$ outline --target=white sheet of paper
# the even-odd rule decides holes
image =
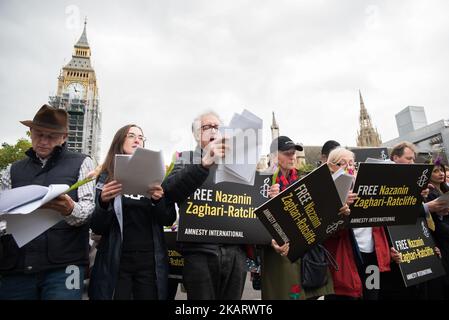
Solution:
[[[232,171],[229,170],[225,167],[222,166],[218,168],[215,174],[215,183],[225,182],[229,182],[238,183],[246,185],[254,185],[255,177],[255,172],[254,174],[249,181],[247,181],[241,177],[237,175]]]
[[[54,184],[47,187],[36,185],[32,185],[6,190],[1,193],[1,198],[6,200],[5,203],[9,208],[9,210],[0,210],[0,216],[2,213],[15,214],[27,214],[33,212],[44,204],[52,200],[62,194],[69,189],[69,186],[64,184]],[[7,207],[2,204],[0,207]]]
[[[340,169],[332,175],[333,180],[337,189],[340,199],[343,205],[345,203],[349,192],[353,186],[354,180],[354,176],[348,174],[344,172],[344,169]]]
[[[253,185],[255,176],[257,163],[260,158],[261,152],[262,140],[259,136],[259,131],[263,126],[263,121],[255,115],[245,109],[241,115],[235,113],[231,120],[230,125],[223,130],[226,136],[227,129],[231,129],[232,135],[229,139],[230,150],[227,157],[222,162],[218,164],[218,169],[215,176],[216,183],[225,181]],[[253,134],[252,141],[248,141],[247,130]]]
[[[257,165],[257,161],[260,157],[260,146],[256,144],[246,142],[244,136],[244,132],[238,132],[233,138],[233,144],[235,147],[234,151],[234,155],[235,163],[224,164],[225,167],[235,172],[245,180],[250,181],[252,177],[255,173]]]
[[[121,183],[125,178],[121,176],[126,173],[128,169],[128,165],[131,158],[131,155],[115,155],[114,173],[115,177],[113,178],[116,180],[120,180]]]
[[[438,196],[438,201],[444,201],[449,202],[449,192],[448,192],[444,194],[439,197]],[[448,207],[449,209],[449,206]]]
[[[12,189],[8,189],[0,192],[0,212],[5,213],[10,211],[19,206],[41,199],[46,195],[48,191],[48,187],[37,185],[29,185],[21,187]]]
[[[115,164],[115,180],[119,181],[122,185],[123,193],[125,194],[146,195],[149,185],[155,183],[161,183],[165,174],[165,168],[162,153],[161,151],[154,151],[142,148],[138,148],[132,156],[125,157],[122,155],[116,155]]]
[[[7,225],[7,233],[13,236],[19,248],[31,241],[63,219],[60,213],[50,209],[40,209],[26,215],[22,214],[10,214],[2,215],[1,219],[6,221]]]

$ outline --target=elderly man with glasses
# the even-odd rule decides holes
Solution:
[[[3,254],[0,264],[0,300],[9,299],[33,299],[81,299],[83,290],[83,277],[85,268],[88,264],[89,232],[88,220],[95,207],[93,199],[94,182],[90,182],[49,202],[43,207],[57,211],[64,219],[19,249],[13,237],[7,234],[0,238]],[[71,185],[86,178],[93,169],[93,161],[85,155],[68,151],[66,141],[68,134],[68,115],[66,111],[43,105],[32,120],[20,122],[30,128],[32,147],[26,153],[25,159],[15,162],[0,173],[0,190],[15,188],[30,185],[66,184]],[[72,281],[68,281],[69,275],[75,275]]]
[[[246,253],[240,245],[234,245],[210,243],[185,243],[180,243],[181,250],[184,257],[183,282],[187,292],[187,298],[195,300],[238,300],[242,297],[246,276]],[[197,143],[196,150],[183,152],[176,162],[172,171],[166,180],[165,195],[179,204],[183,203],[196,189],[201,187],[210,174],[214,173],[216,161],[225,155],[226,146],[218,131],[220,124],[220,120],[217,114],[210,112],[201,115],[195,119],[192,125],[192,131]]]

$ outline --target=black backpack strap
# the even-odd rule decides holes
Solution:
[[[339,268],[338,264],[333,256],[322,244],[318,245],[323,251],[325,255],[326,259],[331,266],[337,271],[339,270]]]

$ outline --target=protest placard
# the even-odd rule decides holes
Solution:
[[[348,221],[347,217],[339,215],[339,210],[342,206],[341,200],[327,165],[323,165],[306,176],[291,185],[277,196],[273,198],[255,210],[255,212],[264,225],[279,245],[290,242],[288,257],[292,262],[303,256],[306,251],[313,246],[322,242],[338,230],[344,228]]]
[[[415,224],[419,214],[423,210],[421,193],[427,186],[433,167],[432,165],[414,164],[387,164],[361,163],[357,175],[353,192],[357,193],[358,197],[351,207],[350,224],[351,227],[367,227],[372,226],[395,225]]]
[[[215,175],[211,172],[206,182],[189,197],[184,203],[180,204],[179,213],[178,241],[219,243],[242,244],[266,244],[271,241],[271,237],[254,213],[255,208],[268,200],[268,191],[271,181],[269,176],[256,174],[254,186],[236,183],[226,182],[215,184],[213,180]]]
[[[419,218],[416,224],[411,225],[391,226],[387,228],[393,246],[401,255],[401,262],[399,266],[403,279],[404,283],[406,287],[412,286],[444,275],[445,271],[440,258],[435,254],[435,244],[429,229],[424,218]]]

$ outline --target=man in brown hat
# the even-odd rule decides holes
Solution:
[[[83,280],[84,270],[88,263],[89,227],[87,222],[94,209],[94,182],[90,182],[67,194],[62,195],[46,204],[45,208],[52,209],[60,213],[65,219],[19,249],[12,235],[1,236],[0,241],[3,251],[3,256],[0,260],[0,299],[81,299],[83,290]],[[64,184],[71,185],[86,178],[89,172],[93,171],[93,161],[85,155],[69,151],[65,142],[68,134],[68,116],[66,111],[43,105],[32,120],[20,122],[30,128],[32,147],[26,153],[27,157],[8,166],[0,175],[0,190],[15,188],[28,185],[37,185]]]

